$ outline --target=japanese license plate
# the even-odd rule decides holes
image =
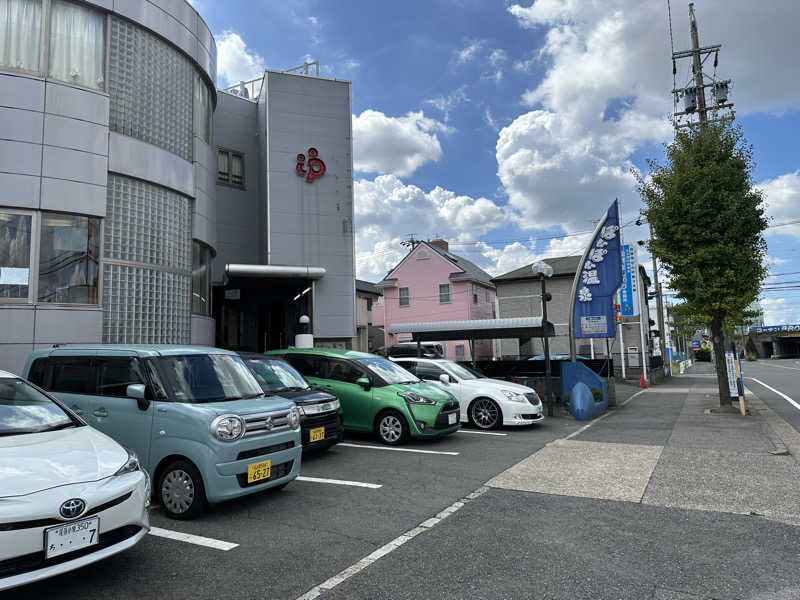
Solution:
[[[321,441],[325,439],[325,427],[320,427],[314,428],[309,431],[309,442]]]
[[[48,559],[89,547],[98,543],[99,531],[99,518],[97,516],[45,529],[45,557]]]
[[[271,468],[271,459],[248,465],[248,483],[252,483],[270,478]]]
[[[456,413],[452,413],[448,415],[448,421],[449,425],[453,425],[456,424],[457,420],[457,415]]]

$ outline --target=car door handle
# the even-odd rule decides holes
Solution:
[[[83,415],[84,411],[76,405],[73,405],[71,408],[76,414],[80,416]]]
[[[107,417],[108,413],[106,409],[105,408],[101,408],[94,411],[93,410],[93,415],[97,417]]]
[[[161,414],[165,414],[168,412],[166,408],[159,407],[157,410],[158,413]]]

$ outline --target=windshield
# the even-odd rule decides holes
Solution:
[[[246,361],[262,389],[266,392],[274,392],[285,391],[289,389],[308,389],[309,387],[301,375],[290,365],[282,360],[259,359],[252,359],[248,358]]]
[[[383,358],[374,357],[376,358],[360,358],[356,361],[382,378],[389,384],[414,383],[418,383],[420,380],[398,364]]]
[[[6,436],[55,430],[78,425],[60,406],[28,384],[19,378],[0,378],[0,436]]]
[[[263,396],[263,391],[243,361],[237,356],[222,354],[199,354],[197,355],[165,356],[158,359],[160,370],[173,393],[173,400],[181,402],[201,403],[225,401],[254,398]]]
[[[452,361],[448,361],[445,365],[447,369],[450,373],[463,380],[471,380],[480,378],[484,378],[484,376],[464,366]]]

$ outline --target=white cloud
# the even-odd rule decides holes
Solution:
[[[356,171],[376,173],[390,173],[400,176],[410,175],[425,163],[439,161],[443,151],[436,133],[448,133],[453,130],[442,122],[424,116],[423,111],[411,112],[401,117],[390,117],[379,111],[365,110],[359,116],[353,115],[354,164]]]
[[[513,69],[524,72],[528,72],[533,65],[536,61],[536,57],[531,57],[527,59],[518,60],[513,63]]]
[[[770,325],[793,324],[800,322],[800,306],[798,303],[789,301],[785,298],[774,298],[773,297],[760,299],[760,304],[763,311],[765,325]]]
[[[317,27],[318,25],[318,19],[317,17],[312,15],[307,18],[307,19],[309,23],[312,27]]]
[[[542,31],[545,42],[529,60],[519,61],[514,67],[524,71],[541,58],[547,70],[537,86],[525,92],[521,101],[531,107],[500,132],[496,149],[499,176],[512,204],[532,227],[562,224],[569,230],[586,229],[586,223],[618,196],[629,213],[641,204],[629,171],[633,154],[646,145],[669,140],[673,134],[666,117],[672,111],[669,37],[663,4],[633,0],[539,0],[528,6],[514,4],[508,9],[522,27]],[[702,43],[723,43],[717,75],[735,79],[731,96],[739,113],[770,110],[789,110],[800,105],[800,79],[784,77],[794,69],[797,55],[794,30],[800,11],[796,3],[771,3],[751,19],[752,6],[744,0],[709,0],[697,8]],[[688,16],[684,10],[673,13],[676,49],[688,48]],[[763,69],[765,55],[771,57],[770,69]],[[763,31],[771,31],[766,41]]]
[[[346,59],[342,65],[345,70],[351,70],[359,67],[361,63],[356,59],[349,58],[351,59]]]
[[[443,113],[444,122],[447,123],[452,109],[459,104],[471,102],[467,96],[465,90],[465,86],[462,86],[444,96],[440,96],[425,100],[424,103],[432,105]]]
[[[493,66],[497,66],[503,64],[507,59],[507,54],[505,50],[501,49],[493,49],[489,56],[489,61]]]
[[[248,49],[246,44],[239,34],[227,29],[221,34],[215,36],[217,49],[217,68],[218,78],[222,86],[232,85],[242,81],[246,81],[258,77],[265,69],[265,61],[259,54]]]
[[[459,64],[467,63],[473,59],[484,43],[482,40],[476,40],[471,42],[464,48],[456,52],[456,59]]]
[[[485,107],[484,116],[485,121],[490,128],[496,131],[499,131],[499,126],[491,111],[489,107]]]
[[[788,173],[775,178],[761,182],[755,186],[763,191],[767,207],[767,214],[773,218],[773,224],[781,223],[800,219],[800,170]],[[778,234],[791,235],[795,237],[800,237],[800,223],[779,227],[769,230],[770,234]]]

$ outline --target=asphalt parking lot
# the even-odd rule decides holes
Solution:
[[[157,506],[150,512],[154,532],[131,550],[80,570],[9,592],[7,598],[140,598],[296,598],[476,490],[491,478],[548,443],[579,429],[582,424],[565,417],[548,419],[536,425],[487,433],[468,428],[441,439],[412,443],[397,450],[382,446],[369,436],[349,435],[344,443],[324,452],[304,456],[300,479],[281,491],[260,493],[212,507],[196,521],[177,521],[167,518]],[[177,539],[184,533],[208,539]],[[426,557],[424,561],[441,560],[445,557]]]

